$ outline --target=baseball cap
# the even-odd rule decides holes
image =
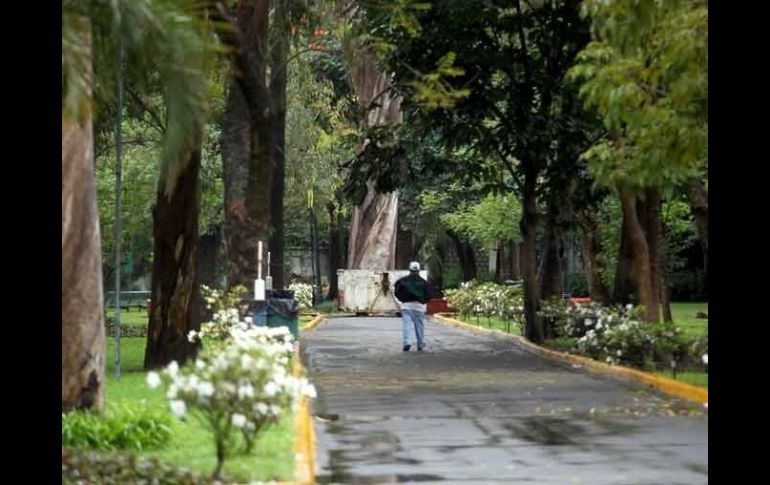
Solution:
[[[409,270],[412,271],[420,271],[420,266],[419,262],[414,261],[409,264]]]

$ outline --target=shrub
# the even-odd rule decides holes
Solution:
[[[110,406],[102,416],[88,411],[72,411],[62,415],[62,447],[76,447],[100,450],[133,450],[138,451],[161,448],[169,442],[172,434],[171,425],[171,417],[166,413],[158,410],[121,406]]]

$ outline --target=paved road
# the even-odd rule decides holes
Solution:
[[[698,406],[654,393],[636,385],[597,376],[532,355],[508,339],[429,322],[426,329],[428,348],[423,352],[401,352],[400,321],[396,318],[332,318],[302,336],[306,366],[320,394],[314,405],[319,483],[384,483],[413,482],[573,484],[697,484],[708,483],[708,419]]]

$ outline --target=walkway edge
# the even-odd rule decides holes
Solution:
[[[440,322],[468,329],[477,332],[497,334],[515,340],[519,345],[536,354],[556,361],[580,366],[596,373],[642,382],[648,385],[671,395],[687,399],[702,404],[708,404],[708,390],[661,376],[626,367],[609,365],[590,358],[552,350],[537,345],[520,336],[507,333],[494,329],[489,329],[466,323],[447,316],[443,314],[432,315]]]
[[[315,485],[315,433],[311,415],[309,398],[303,396],[295,413],[294,422],[295,443],[294,447],[295,457],[295,481],[289,483],[300,485]],[[295,355],[293,373],[294,377],[303,377],[306,373],[301,361],[301,343],[297,341],[295,347]],[[316,328],[325,318],[325,314],[319,313],[309,322],[300,328],[300,331],[310,331]]]
[[[315,478],[315,440],[314,429],[311,415],[309,397],[303,396],[295,413],[294,418],[294,427],[295,439],[294,443],[295,461],[295,481],[289,483],[300,485],[313,485],[316,483]],[[293,373],[294,377],[303,377],[306,373],[300,357],[300,344],[298,341],[295,346],[295,355]]]
[[[325,315],[322,313],[317,314],[312,320],[305,325],[300,328],[301,331],[311,331],[315,329],[325,318]]]

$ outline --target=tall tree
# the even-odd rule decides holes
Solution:
[[[439,2],[417,16],[421,35],[413,37],[392,26],[381,29],[394,47],[387,56],[388,66],[395,74],[396,85],[408,104],[409,124],[415,130],[436,130],[441,134],[442,144],[450,150],[465,149],[473,153],[463,165],[439,165],[434,172],[465,173],[499,189],[516,193],[522,200],[521,234],[523,239],[521,265],[524,281],[525,317],[525,336],[539,342],[544,336],[541,320],[537,316],[540,300],[536,258],[539,218],[538,196],[546,167],[561,158],[552,144],[568,131],[575,117],[566,100],[575,94],[565,88],[564,75],[578,53],[589,40],[588,23],[579,17],[579,1],[544,2],[494,1],[479,3],[458,1]],[[384,162],[394,173],[403,173],[402,159]],[[385,168],[375,168],[369,163],[373,171],[384,172]],[[489,167],[489,160],[495,160],[497,167]]]
[[[398,192],[378,193],[374,181],[366,181],[366,195],[353,210],[348,248],[347,264],[350,269],[394,269],[395,265],[398,218]],[[371,46],[359,38],[351,38],[346,41],[345,49],[348,57],[350,82],[360,108],[360,127],[364,129],[377,126],[400,123],[402,118],[401,109],[401,97],[393,93],[390,76],[379,67],[376,55]],[[357,13],[355,6],[350,16],[356,17]]]
[[[110,104],[115,87],[115,73],[121,68],[125,84],[147,89],[154,78],[168,88],[167,103],[174,108],[170,114],[176,128],[167,133],[168,160],[175,160],[184,145],[182,141],[190,123],[199,123],[203,116],[198,87],[200,76],[200,53],[212,47],[211,39],[207,37],[198,4],[192,0],[176,0],[172,2],[155,2],[148,0],[106,3],[83,0],[63,3],[62,22],[62,65],[63,177],[62,181],[63,213],[63,269],[62,408],[101,406],[103,389],[104,343],[100,249],[93,172],[93,137],[89,119],[92,112]],[[124,64],[116,64],[118,39],[122,39],[125,51]],[[168,181],[176,181],[176,177],[167,177]],[[172,172],[182,167],[169,167]]]
[[[92,50],[91,23],[89,17],[72,13],[63,22],[63,48],[70,56],[63,68],[71,70],[65,74],[67,83],[62,110],[62,412],[74,408],[90,408],[101,409],[104,397],[105,344],[102,287],[101,248],[93,163],[93,138],[91,110],[87,104],[92,94]],[[66,106],[65,101],[73,104]]]
[[[214,18],[229,25],[219,30],[220,38],[231,48],[233,67],[229,88],[227,105],[222,125],[223,158],[225,166],[225,237],[227,252],[229,285],[247,284],[257,277],[257,249],[259,241],[269,241],[268,248],[271,253],[271,273],[276,288],[284,287],[284,223],[286,92],[288,58],[292,28],[305,10],[301,1],[240,0],[235,8],[235,19],[224,1],[210,1],[210,12]]]
[[[609,135],[586,151],[584,156],[598,181],[607,186],[617,188],[623,210],[623,239],[630,251],[634,282],[639,302],[645,307],[645,320],[652,322],[659,320],[661,287],[660,250],[660,215],[661,193],[696,177],[707,164],[708,110],[708,3],[700,0],[620,0],[612,2],[589,0],[584,3],[585,13],[591,16],[594,40],[580,55],[570,75],[581,82],[581,93],[587,105],[596,109],[603,119]]]

